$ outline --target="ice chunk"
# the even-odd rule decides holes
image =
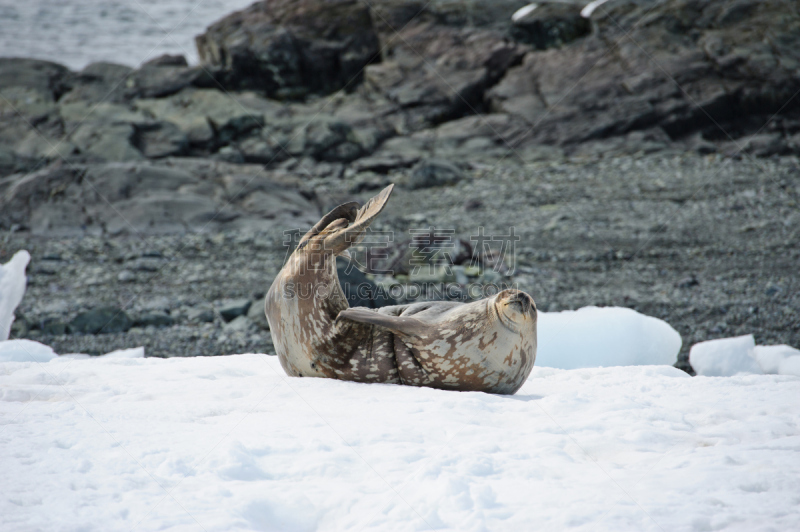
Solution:
[[[754,355],[762,371],[766,374],[779,374],[780,367],[782,362],[787,359],[794,356],[800,356],[800,350],[787,345],[775,345],[771,346],[755,346],[754,351]]]
[[[140,358],[144,358],[145,354],[144,347],[136,347],[134,348],[124,349],[113,351],[103,355],[103,358],[108,359],[119,359]]]
[[[16,339],[12,340],[0,341],[0,362],[47,362],[58,357],[51,347],[37,342],[25,339]]]
[[[552,313],[539,313],[538,324],[538,344],[536,366],[552,367],[566,369],[612,366],[643,365],[671,365],[675,363],[682,343],[679,333],[663,320],[641,314],[631,309],[616,307],[586,307],[578,310]]]
[[[30,254],[25,250],[21,250],[14,255],[9,262],[0,266],[0,341],[7,340],[9,336],[11,325],[14,319],[14,311],[21,301],[25,292],[26,284],[25,270],[30,260]]]
[[[800,377],[800,356],[792,356],[783,360],[780,364],[778,373],[781,375],[792,375]]]
[[[695,344],[690,348],[689,361],[697,375],[710,376],[730,376],[741,374],[763,373],[755,356],[755,345],[754,336],[750,335],[706,341]]]

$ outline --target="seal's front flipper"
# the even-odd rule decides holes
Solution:
[[[411,337],[416,337],[424,334],[429,325],[415,318],[386,315],[364,308],[350,308],[340,312],[337,317],[337,321],[345,319],[361,323],[376,325],[387,329],[398,334]]]

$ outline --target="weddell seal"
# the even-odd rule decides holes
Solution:
[[[391,185],[360,208],[353,202],[337,206],[305,234],[271,286],[265,300],[265,309],[275,347],[283,368],[289,376],[323,377],[367,383],[391,383],[453,390],[513,394],[522,386],[534,366],[537,344],[537,312],[533,299],[526,293],[512,289],[504,290],[492,297],[469,303],[451,302],[426,302],[385,307],[378,309],[350,308],[338,280],[335,256],[347,254],[347,249],[362,240],[368,227],[383,209],[393,189]]]

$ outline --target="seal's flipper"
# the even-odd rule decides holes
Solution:
[[[380,326],[398,334],[410,337],[415,337],[423,334],[429,326],[425,323],[415,318],[388,315],[380,313],[364,308],[350,308],[340,312],[336,320],[345,319],[357,322]]]
[[[355,218],[347,227],[335,232],[325,240],[325,248],[331,250],[335,253],[341,253],[341,251],[359,243],[364,237],[367,229],[384,208],[392,192],[394,185],[390,184],[377,195],[372,198],[368,201],[359,209]]]
[[[337,206],[328,213],[303,236],[297,246],[300,250],[309,239],[319,234],[329,226],[333,222],[340,219],[345,219],[349,224],[355,221],[359,213],[359,206],[357,202],[349,202]]]

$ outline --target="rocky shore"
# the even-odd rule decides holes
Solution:
[[[800,232],[800,97],[800,14],[780,1],[608,1],[584,19],[580,3],[546,2],[524,14],[521,2],[289,0],[261,2],[217,22],[196,40],[202,64],[190,67],[181,56],[165,56],[134,69],[109,63],[94,63],[78,73],[45,61],[0,58],[0,262],[22,247],[31,250],[30,283],[11,336],[35,338],[59,351],[97,353],[143,344],[149,356],[187,356],[272,351],[261,300],[290,248],[294,231],[305,231],[324,211],[343,201],[366,198],[390,181],[400,185],[377,229],[390,235],[391,275],[383,271],[389,259],[368,262],[366,274],[348,271],[350,283],[390,289],[415,283],[452,288],[446,297],[468,297],[467,286],[512,283],[531,293],[542,311],[593,305],[623,305],[667,320],[684,338],[679,367],[690,370],[685,357],[693,342],[753,332],[759,344],[800,344]],[[409,231],[433,227],[451,236],[454,266],[417,279],[407,266],[420,244]],[[481,227],[487,236],[515,234],[513,262],[497,268],[497,257],[474,247]],[[353,293],[353,304],[379,305],[391,302]],[[393,298],[440,297],[397,289]]]

